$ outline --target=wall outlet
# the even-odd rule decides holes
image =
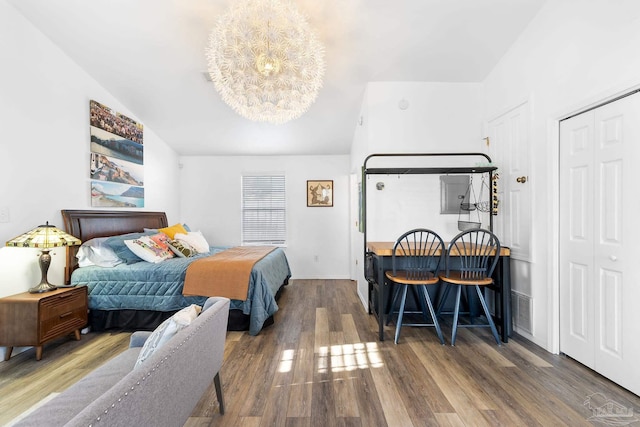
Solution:
[[[10,222],[9,209],[8,207],[0,207],[0,223],[6,223]]]

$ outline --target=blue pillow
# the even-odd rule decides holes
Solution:
[[[148,236],[156,233],[150,231],[144,231],[146,232],[132,233],[109,237],[104,243],[111,248],[122,261],[127,264],[131,264],[143,261],[143,260],[132,252],[126,245],[124,241],[138,238],[142,236]]]

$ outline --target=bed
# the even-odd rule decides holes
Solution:
[[[111,329],[130,330],[152,330],[178,310],[191,304],[203,304],[207,296],[183,295],[184,278],[189,265],[193,262],[204,257],[225,251],[230,248],[211,246],[209,254],[198,254],[189,258],[172,258],[158,263],[142,262],[123,264],[108,268],[93,266],[79,267],[77,257],[78,247],[68,247],[65,275],[65,282],[71,286],[87,285],[89,293],[89,321],[93,330],[99,331]],[[250,335],[257,335],[263,327],[273,323],[273,315],[278,309],[277,300],[291,274],[286,256],[281,248],[276,248],[254,264],[250,272],[247,296],[244,300],[232,299],[229,317],[229,330],[248,330]],[[102,210],[61,210],[66,231],[85,242],[95,238],[121,235],[165,228],[169,226],[165,212],[112,211]]]

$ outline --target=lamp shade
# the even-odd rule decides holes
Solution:
[[[55,247],[76,246],[80,245],[81,241],[73,236],[47,223],[45,225],[41,225],[6,242],[6,246],[15,247],[38,248],[42,250],[39,257],[39,263],[42,275],[41,282],[36,286],[29,289],[30,293],[40,293],[55,290],[57,287],[48,282],[47,275],[51,259],[50,249]]]
[[[13,247],[28,247],[45,249],[57,247],[72,246],[77,246],[81,244],[81,241],[75,237],[47,223],[45,225],[41,225],[6,242],[6,246]]]

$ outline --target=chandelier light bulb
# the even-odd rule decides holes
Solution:
[[[278,74],[280,71],[280,61],[276,58],[269,56],[263,53],[256,58],[256,66],[259,73],[265,77],[269,77]]]
[[[220,17],[216,26],[210,34],[206,51],[209,75],[222,99],[238,114],[250,120],[280,124],[297,118],[304,114],[315,100],[321,87],[325,68],[323,47],[306,20],[291,3],[285,0],[234,0],[230,10]]]

